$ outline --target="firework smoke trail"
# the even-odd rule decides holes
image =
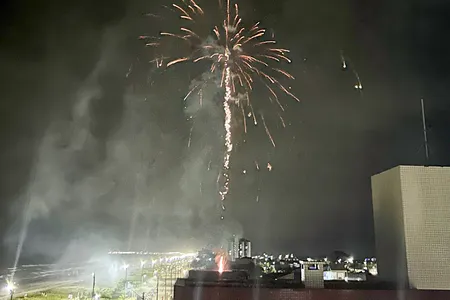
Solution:
[[[226,67],[225,72],[225,97],[223,102],[223,106],[225,115],[225,120],[224,124],[225,130],[225,145],[226,149],[223,161],[223,167],[224,173],[223,175],[225,180],[223,188],[220,192],[221,198],[222,210],[225,210],[224,202],[228,193],[229,189],[229,167],[232,149],[233,149],[232,139],[231,124],[232,115],[231,114],[230,102],[232,101],[231,73],[230,67]]]

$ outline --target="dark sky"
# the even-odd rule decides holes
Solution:
[[[230,193],[225,220],[221,222],[215,179],[219,170],[221,151],[221,109],[214,101],[196,118],[191,149],[186,146],[192,122],[186,119],[192,108],[185,110],[182,100],[198,71],[188,66],[163,73],[145,64],[149,54],[137,37],[165,28],[166,24],[146,20],[141,14],[160,10],[154,1],[47,1],[40,3],[23,0],[2,4],[0,46],[0,113],[0,227],[2,264],[11,264],[24,217],[28,228],[23,257],[38,259],[48,256],[56,258],[70,250],[94,242],[102,251],[110,247],[185,250],[207,243],[217,244],[227,233],[243,234],[254,242],[256,251],[281,251],[309,255],[321,255],[339,249],[361,256],[375,254],[371,203],[370,176],[399,164],[424,164],[419,98],[425,98],[431,153],[431,164],[448,165],[450,146],[448,135],[450,106],[446,95],[450,72],[450,43],[447,37],[450,23],[450,3],[443,0],[355,1],[241,0],[243,15],[248,20],[259,20],[274,32],[280,44],[291,49],[292,64],[287,68],[297,78],[292,90],[303,100],[299,104],[286,97],[281,100],[289,106],[284,118],[291,124],[284,130],[263,93],[254,93],[257,111],[265,114],[277,145],[273,149],[261,125],[251,128],[245,137],[238,122],[234,124],[236,147],[232,160]],[[353,70],[359,73],[364,89],[362,95],[354,90],[355,78]],[[255,170],[255,159],[264,167],[270,162],[274,170]],[[351,66],[345,72],[341,68],[341,51]],[[209,172],[204,170],[211,159],[213,166]],[[125,78],[131,64],[134,72]]]

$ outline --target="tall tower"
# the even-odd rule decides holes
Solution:
[[[450,167],[399,166],[372,177],[372,189],[376,244],[376,248],[379,276],[385,280],[395,282],[401,287],[405,287],[421,289],[450,290],[450,230]]]
[[[249,240],[242,238],[238,240],[240,241],[239,242],[238,257],[241,258],[251,258],[251,243]]]
[[[229,258],[231,261],[235,261],[235,260],[238,256],[238,249],[237,240],[235,235],[233,235],[228,241],[227,250]]]

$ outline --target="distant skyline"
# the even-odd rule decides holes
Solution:
[[[275,35],[281,46],[291,49],[289,71],[297,78],[292,88],[301,103],[285,98],[287,128],[283,128],[266,95],[256,88],[253,95],[257,114],[264,113],[277,147],[271,145],[262,126],[249,126],[249,134],[243,135],[239,121],[232,126],[239,134],[234,148],[225,218],[221,222],[216,180],[223,148],[221,137],[223,115],[219,95],[209,94],[193,129],[191,148],[187,147],[192,123],[188,116],[195,107],[191,103],[184,107],[183,99],[199,72],[197,68],[188,66],[162,72],[146,65],[150,54],[138,37],[145,34],[157,34],[166,24],[143,17],[144,13],[160,11],[161,1],[109,1],[108,5],[84,0],[71,3],[52,1],[37,5],[32,1],[10,1],[1,8],[0,71],[1,109],[0,144],[0,234],[3,238],[0,254],[2,265],[12,265],[25,210],[30,222],[23,250],[23,259],[39,260],[102,253],[113,247],[184,251],[209,244],[226,246],[226,237],[236,232],[252,241],[252,252],[291,252],[301,255],[326,255],[334,250],[341,250],[358,257],[375,255],[370,177],[399,164],[425,164],[420,99],[425,99],[430,153],[429,165],[450,165],[448,81],[450,77],[450,43],[445,36],[450,23],[448,16],[450,4],[445,1],[325,1],[320,2],[251,0],[239,1],[245,20],[259,21]],[[362,93],[355,89],[355,70],[363,87]],[[350,64],[342,70],[342,52]]]

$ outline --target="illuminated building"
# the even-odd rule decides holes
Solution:
[[[264,300],[309,300],[313,299],[318,300],[359,300],[363,299],[380,300],[396,300],[400,299],[429,300],[445,300],[450,299],[450,291],[397,290],[393,289],[387,290],[379,289],[375,290],[371,289],[350,289],[347,285],[341,289],[321,288],[309,288],[305,285],[291,280],[268,281],[260,280],[249,280],[246,276],[245,272],[225,272],[221,274],[217,272],[209,271],[190,271],[188,278],[177,279],[174,289],[174,300],[228,300],[232,299],[249,300],[255,299]]]
[[[240,239],[239,240],[238,257],[241,258],[251,258],[251,243],[249,240],[242,238]]]
[[[238,247],[236,239],[236,236],[233,235],[228,241],[228,245],[227,250],[229,258],[231,261],[235,261],[236,258],[238,258]]]
[[[378,271],[380,277],[384,280],[397,283],[399,287],[405,287],[432,290],[450,290],[450,236],[450,167],[399,166],[372,177],[372,189]]]
[[[344,270],[331,270],[325,271],[323,272],[323,276],[325,281],[344,281],[347,277],[348,272],[345,268]]]
[[[324,262],[316,261],[308,261],[302,262],[301,269],[301,280],[306,288],[324,288]]]

